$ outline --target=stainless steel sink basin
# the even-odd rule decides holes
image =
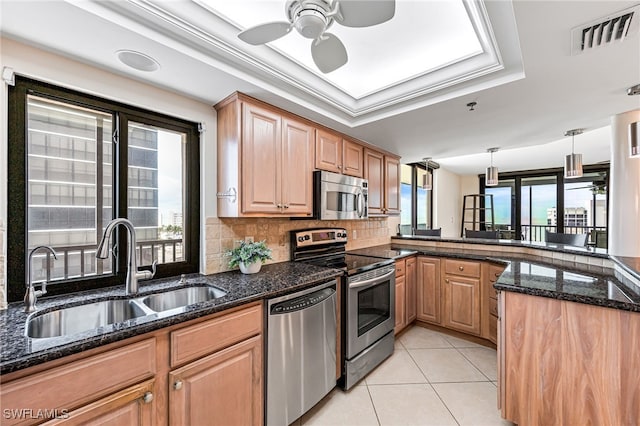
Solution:
[[[112,324],[119,323],[149,314],[134,300],[105,300],[103,301],[55,310],[44,314],[31,316],[27,321],[26,332],[27,337],[36,338],[46,338],[70,335],[106,326]]]
[[[208,285],[187,287],[147,296],[141,299],[142,303],[152,310],[158,312],[166,311],[202,302],[208,301],[222,297],[227,294],[224,290]]]

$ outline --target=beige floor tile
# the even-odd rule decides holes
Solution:
[[[346,392],[339,389],[335,389],[301,418],[301,425],[351,425],[355,426],[360,425],[367,426],[378,425],[378,421],[376,415],[368,390],[366,386],[357,386]]]
[[[368,387],[374,403],[380,424],[384,426],[389,425],[407,426],[412,425],[435,425],[439,426],[456,425],[455,420],[429,384],[406,384],[404,385],[373,385]]]
[[[488,348],[484,348],[460,348],[459,351],[489,379],[493,381],[497,380],[497,354],[496,350]]]
[[[428,383],[423,374],[406,350],[396,350],[393,355],[380,365],[366,377],[366,381],[367,385],[378,384],[392,384],[415,383]]]
[[[485,346],[460,338],[448,335],[444,335],[445,339],[452,345],[457,348],[479,347],[481,348]]]
[[[436,391],[461,426],[470,425],[476,426],[491,425],[511,425],[511,423],[502,419],[496,405],[497,391],[493,384],[489,382],[480,382],[478,383],[442,383],[433,385]]]
[[[418,365],[427,378],[431,383],[442,382],[464,382],[487,381],[486,377],[472,364],[455,349],[409,349],[409,353]]]
[[[423,328],[418,326],[414,326],[400,337],[400,341],[405,348],[410,349],[419,349],[442,348],[451,348],[452,346],[446,339],[442,333]]]

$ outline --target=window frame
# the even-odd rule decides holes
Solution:
[[[426,168],[424,163],[410,163],[406,165],[411,167],[411,224],[412,234],[413,234],[418,224],[418,181],[418,168],[426,171],[432,175],[432,183],[433,181],[433,174],[434,168],[430,167]],[[427,213],[428,219],[428,229],[433,229],[433,212],[434,188],[428,191],[428,209]]]
[[[540,169],[512,172],[499,172],[499,182],[502,180],[514,180],[514,195],[512,198],[512,215],[515,215],[514,224],[515,239],[521,240],[522,234],[522,179],[541,177],[556,177],[556,190],[557,212],[564,212],[565,205],[564,200],[565,183],[571,183],[571,180],[564,180],[564,168],[550,168],[548,169]],[[583,166],[583,173],[589,173],[606,172],[606,184],[609,188],[610,174],[610,162],[592,164]],[[487,187],[485,184],[486,174],[479,174],[479,193],[484,194]],[[564,220],[557,221],[556,232],[560,233],[564,232]],[[607,193],[606,204],[607,217],[609,217],[609,211],[610,197]],[[484,211],[481,211],[481,220],[484,220]],[[608,222],[606,226],[608,233]]]
[[[128,139],[127,125],[130,120],[183,133],[186,137],[185,156],[183,226],[184,261],[157,265],[156,279],[199,271],[200,243],[200,139],[197,123],[140,108],[21,76],[17,76],[15,86],[9,86],[8,101],[8,180],[7,202],[10,207],[7,213],[7,261],[10,278],[7,287],[7,300],[12,303],[23,299],[27,280],[27,216],[28,212],[27,149],[28,134],[27,121],[27,97],[31,95],[99,111],[112,115],[114,127],[118,129],[119,141],[113,144],[113,214],[117,217],[127,217],[127,185]],[[47,287],[47,295],[57,295],[124,284],[126,273],[126,250],[119,250],[115,257],[115,272],[101,276],[90,276],[57,281]],[[120,226],[114,241],[126,241],[126,230]]]

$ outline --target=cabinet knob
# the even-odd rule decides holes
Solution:
[[[338,169],[342,169],[342,166],[340,165],[337,166]]]
[[[142,399],[144,403],[148,403],[147,404],[152,402],[154,398],[154,396],[152,392],[147,392],[143,395]]]
[[[499,273],[495,273],[495,277],[498,278],[496,277],[500,277],[501,274]]]
[[[289,207],[288,203],[287,205],[286,203],[283,207],[286,209],[290,208]]]
[[[180,380],[178,380],[174,382],[173,386],[174,390],[180,390],[183,386],[183,382]]]
[[[463,266],[459,266],[459,270],[462,271],[464,270],[464,267]]]
[[[448,283],[449,283],[449,279],[445,279],[445,282]]]

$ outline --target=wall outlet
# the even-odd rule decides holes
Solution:
[[[353,229],[352,234],[354,240],[357,239],[357,232],[358,231],[354,230]]]
[[[253,243],[254,241],[254,237],[252,236],[245,236],[244,239],[245,242],[248,243]]]

